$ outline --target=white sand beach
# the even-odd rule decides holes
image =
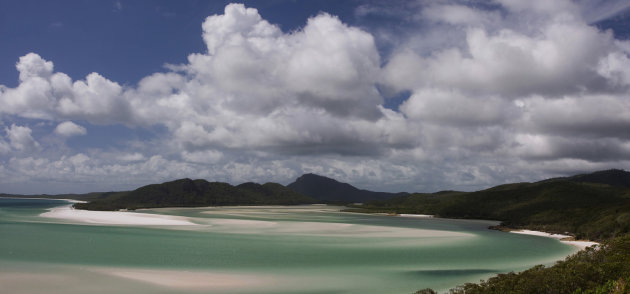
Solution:
[[[73,209],[71,205],[52,208],[47,212],[40,214],[41,217],[58,219],[82,223],[109,225],[163,226],[194,226],[199,230],[228,233],[245,234],[303,235],[318,236],[342,236],[347,237],[370,238],[378,237],[382,238],[419,237],[423,238],[444,237],[473,237],[469,233],[433,230],[366,225],[326,222],[301,222],[289,221],[277,222],[257,220],[232,219],[222,218],[198,218],[196,223],[191,222],[189,218],[181,216],[121,211],[93,211]]]
[[[599,245],[599,243],[590,241],[574,240],[572,236],[560,234],[553,234],[539,231],[527,230],[516,230],[514,231],[509,231],[512,233],[538,236],[547,237],[559,240],[563,243],[576,247],[582,250],[590,246]]]
[[[446,237],[473,237],[474,235],[469,233],[437,230],[368,225],[346,223],[324,222],[310,222],[280,221],[276,222],[257,220],[226,219],[222,218],[200,218],[195,220],[201,225],[196,228],[206,231],[240,234],[294,235],[311,236],[321,236],[355,238],[423,238]]]
[[[435,217],[433,215],[419,214],[400,214],[397,216],[404,217],[422,218],[431,218]]]
[[[59,219],[84,223],[114,225],[139,225],[143,226],[147,225],[152,226],[184,226],[197,225],[184,217],[163,215],[134,212],[116,211],[93,211],[73,209],[71,204],[63,206],[57,207],[51,209],[47,212],[40,214],[41,217]]]

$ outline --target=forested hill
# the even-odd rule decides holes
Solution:
[[[597,183],[602,184],[606,184],[611,186],[622,187],[630,188],[630,173],[622,170],[616,169],[609,170],[599,171],[587,174],[582,174],[564,178],[550,179],[553,180],[566,180],[574,182]]]
[[[399,196],[410,195],[407,193],[397,193],[377,192],[359,189],[349,184],[340,182],[336,180],[315,174],[309,173],[301,176],[294,182],[286,186],[293,190],[323,202],[346,203],[354,203],[375,200],[383,200]]]
[[[441,217],[454,218],[487,219],[500,220],[504,226],[515,228],[525,228],[560,233],[570,232],[580,239],[601,240],[630,232],[630,178],[630,173],[619,170],[604,171],[564,178],[556,178],[533,183],[520,183],[503,185],[476,192],[456,192],[452,191],[429,194],[416,193],[387,200],[370,202],[360,206],[355,206],[355,211],[430,214]]]
[[[588,248],[549,267],[539,265],[522,272],[502,274],[477,283],[467,283],[450,290],[450,294],[495,294],[510,293],[519,294],[538,293],[597,294],[610,293],[620,294],[630,293],[630,173],[620,170],[609,170],[563,178],[556,178],[534,183],[526,183],[505,185],[473,193],[420,194],[394,199],[390,201],[369,204],[372,211],[387,209],[395,211],[414,210],[445,216],[491,218],[503,220],[505,225],[556,232],[575,232],[578,238],[596,239],[603,243],[596,248]],[[432,294],[437,293],[430,289],[422,289],[415,294]]]
[[[165,207],[188,207],[234,205],[290,205],[315,203],[315,200],[276,183],[259,184],[255,183],[246,183],[236,186],[220,182],[210,182],[203,180],[182,179],[160,184],[147,185],[132,191],[112,193],[103,198],[84,203],[78,203],[73,206],[78,209],[99,210],[108,210],[131,209]]]
[[[313,174],[306,174],[297,178],[295,182],[285,186],[275,183],[260,184],[249,182],[234,186],[226,183],[201,180],[182,179],[164,183],[144,186],[133,191],[111,192],[96,192],[84,194],[34,195],[20,195],[0,194],[0,197],[27,197],[69,199],[88,201],[88,203],[76,204],[74,208],[93,210],[110,210],[176,206],[180,207],[185,206],[264,205],[285,205],[319,203],[328,203],[343,204],[387,199],[408,194],[409,193],[396,193],[376,192],[359,189],[349,184]]]

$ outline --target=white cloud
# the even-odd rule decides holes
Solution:
[[[367,32],[369,26],[353,27],[324,12],[310,18],[303,27],[287,33],[261,17],[257,10],[237,3],[226,6],[223,13],[207,17],[202,26],[206,51],[189,55],[186,63],[170,67],[170,72],[149,74],[136,85],[123,85],[94,72],[76,81],[63,73],[54,71],[53,63],[32,52],[20,58],[17,65],[21,84],[13,88],[0,85],[0,124],[7,134],[0,139],[0,183],[18,183],[25,177],[44,183],[82,182],[86,190],[96,183],[121,185],[126,188],[183,177],[204,178],[234,182],[271,180],[288,183],[303,172],[315,172],[378,190],[374,183],[386,183],[388,190],[428,191],[445,188],[473,189],[503,181],[541,179],[545,177],[532,171],[539,167],[548,175],[606,167],[630,167],[630,104],[626,102],[630,89],[630,44],[587,24],[581,7],[570,1],[524,1],[502,0],[487,6],[465,1],[395,3],[395,8],[382,13],[369,4],[356,11],[357,16],[368,18],[376,14],[393,19],[404,18],[403,28]],[[49,134],[54,122],[61,122],[53,131],[60,136],[97,135],[71,121],[81,121],[88,125],[124,124],[135,135],[105,147],[75,149],[56,146],[60,139],[38,134]],[[384,108],[382,93],[407,91],[410,95],[396,111]],[[390,54],[379,54],[378,48],[392,46]],[[143,131],[159,133],[146,140]]]
[[[35,141],[31,135],[32,131],[29,127],[12,124],[9,128],[5,127],[5,131],[9,140],[11,147],[16,150],[21,151],[32,151],[37,149],[40,147],[39,143]]]
[[[11,149],[9,144],[6,142],[1,138],[0,139],[0,154],[4,154],[9,153]]]
[[[66,121],[57,125],[57,126],[54,131],[55,133],[65,137],[70,137],[80,135],[85,135],[87,134],[87,130],[85,128],[70,121]]]
[[[146,159],[146,158],[143,154],[138,152],[133,152],[135,153],[128,153],[119,155],[118,157],[121,161],[126,162],[133,162],[142,161]]]
[[[45,60],[35,53],[30,53],[20,58],[16,66],[20,73],[20,85],[15,88],[7,88],[0,93],[0,101],[4,107],[0,111],[4,113],[30,118],[43,119],[82,119],[96,123],[119,123],[132,124],[132,117],[129,102],[122,97],[122,87],[116,83],[108,80],[96,73],[89,74],[86,79],[73,82],[70,77],[63,73],[53,73],[53,63]]]
[[[506,101],[496,96],[481,96],[475,97],[469,94],[465,95],[460,92],[453,90],[426,88],[415,91],[411,97],[400,106],[400,109],[408,118],[441,125],[452,125],[462,127],[484,125],[492,125],[503,124],[508,121],[517,118],[518,114]]]
[[[537,96],[523,100],[523,108],[524,114],[519,122],[523,131],[534,133],[568,137],[577,138],[601,139],[606,138],[620,138],[626,140],[630,140],[630,134],[627,130],[630,126],[630,102],[622,97],[611,95],[576,95],[550,100]]]
[[[569,17],[556,19],[548,23],[532,36],[508,29],[491,34],[481,28],[468,29],[466,34],[467,46],[464,51],[458,48],[449,48],[434,52],[431,56],[425,57],[406,50],[394,55],[384,70],[384,80],[386,84],[400,90],[410,90],[427,87],[455,88],[466,92],[496,94],[509,98],[537,94],[553,96],[562,93],[574,93],[584,91],[606,91],[605,77],[595,70],[600,62],[611,54],[623,54],[610,35]]]
[[[211,164],[216,163],[223,157],[223,153],[219,151],[213,150],[204,150],[202,151],[192,152],[184,151],[181,155],[183,159],[189,162],[196,163]]]
[[[516,13],[529,12],[541,13],[547,15],[551,15],[559,13],[566,13],[577,14],[577,7],[574,3],[569,0],[556,0],[552,1],[542,0],[532,0],[528,1],[510,0],[498,0],[498,2],[508,9]]]
[[[51,76],[53,71],[53,62],[43,60],[40,56],[34,53],[30,53],[26,55],[21,57],[16,65],[17,70],[20,72],[20,81],[24,82],[30,79],[35,78],[47,78]]]
[[[464,5],[444,4],[434,4],[423,9],[421,17],[432,21],[443,22],[454,25],[476,26],[477,25],[490,25],[501,21],[501,14],[495,11],[486,11],[473,8]]]

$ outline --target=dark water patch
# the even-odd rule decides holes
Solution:
[[[55,199],[41,199],[19,198],[0,198],[0,208],[12,208],[25,209],[50,208],[70,203],[68,201]]]

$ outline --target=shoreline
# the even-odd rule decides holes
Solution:
[[[434,215],[420,214],[398,214],[397,216],[401,217],[418,218],[434,218]]]
[[[70,205],[64,205],[51,208],[45,213],[40,214],[40,217],[68,220],[91,224],[114,225],[132,225],[167,226],[198,225],[183,217],[138,212],[120,211],[96,211],[75,209]],[[525,229],[519,229],[497,226],[492,226],[489,229],[511,233],[544,237],[555,239],[563,243],[574,247],[581,251],[588,247],[600,245],[600,243],[587,240],[576,240],[570,235],[557,234]],[[409,218],[419,218],[423,219],[432,218],[437,218],[433,215],[419,214],[392,214],[370,213],[368,214],[393,216]],[[0,197],[0,198],[17,199],[34,199],[57,200],[65,201],[71,203],[86,203],[84,201],[69,199],[32,197]]]
[[[588,247],[595,246],[599,246],[601,243],[585,240],[575,240],[572,236],[560,234],[556,234],[539,231],[530,230],[524,229],[518,229],[514,230],[510,230],[507,232],[518,234],[538,236],[550,238],[555,239],[565,244],[570,245],[579,249],[579,250],[583,250]]]
[[[567,235],[550,233],[541,231],[530,230],[526,229],[518,229],[506,227],[499,225],[491,226],[487,229],[496,230],[504,232],[511,233],[544,237],[555,239],[564,244],[572,246],[580,251],[593,246],[599,246],[601,243],[588,240],[575,240],[573,236]],[[378,213],[360,212],[363,213],[377,215],[390,216],[425,219],[428,218],[440,218],[433,215],[419,214],[409,214],[387,213]],[[497,221],[495,220],[481,220],[484,221]],[[352,213],[357,213],[355,212],[349,212]]]

